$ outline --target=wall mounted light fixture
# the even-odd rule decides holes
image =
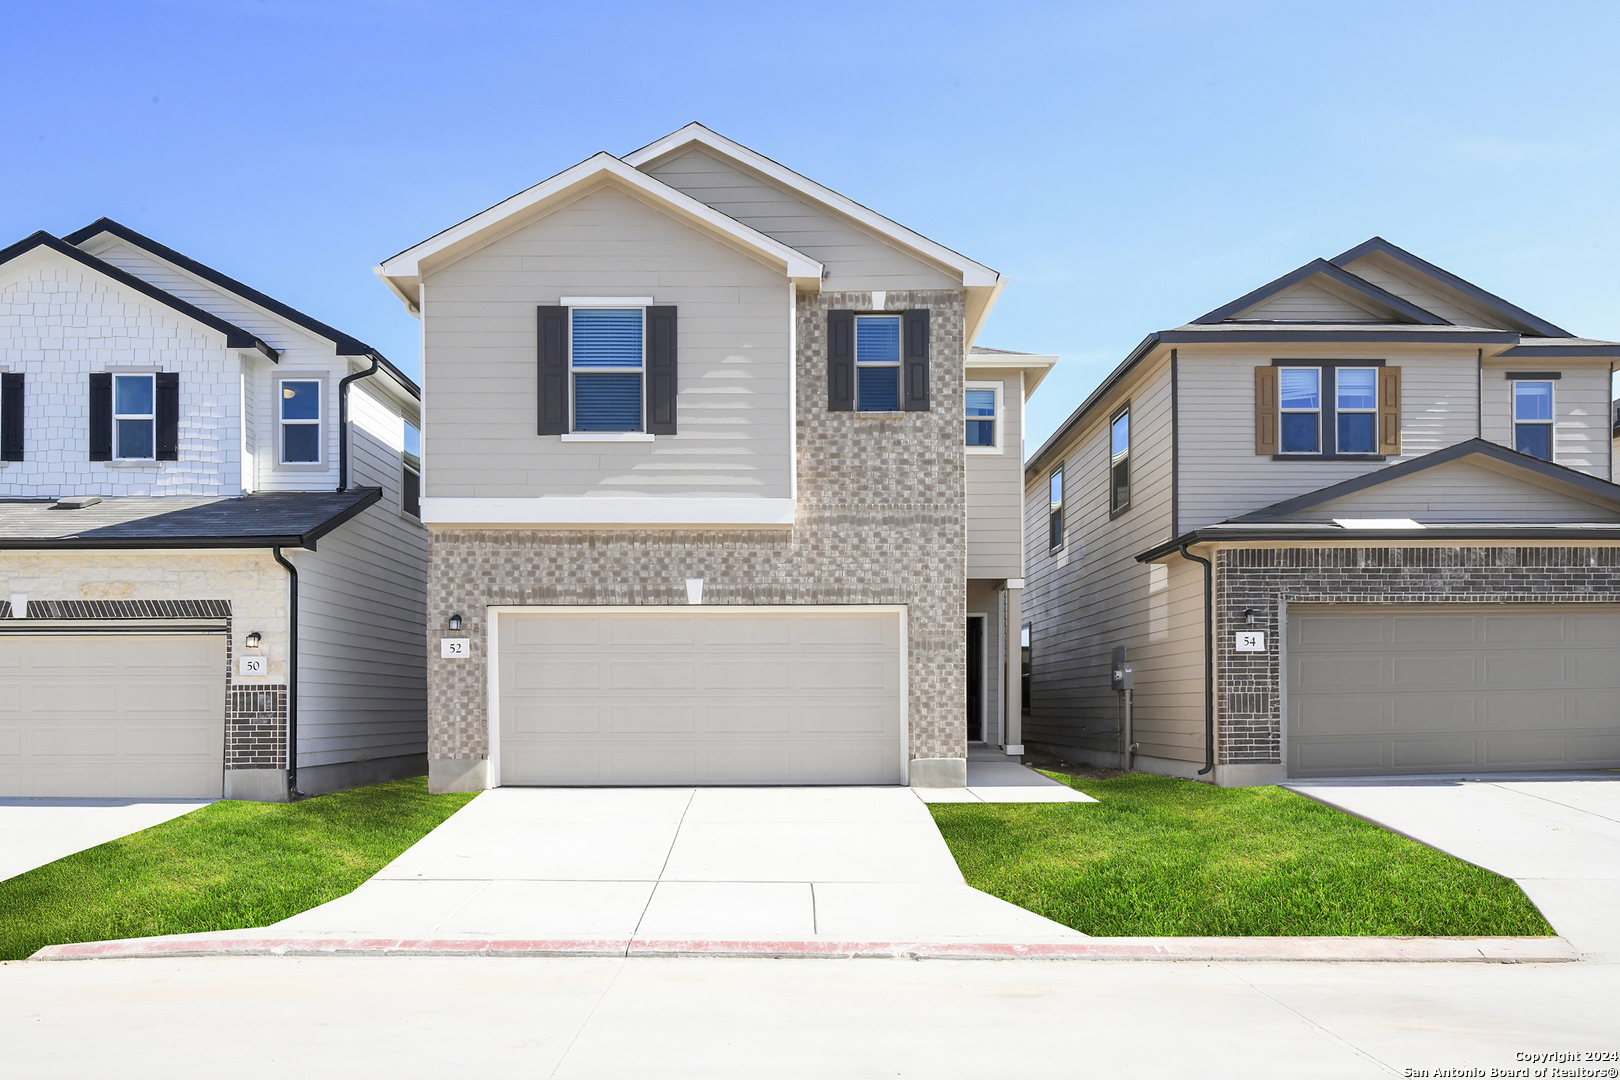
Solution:
[[[246,648],[255,650],[260,648],[262,641],[262,636],[260,632],[254,631],[246,635],[245,644]]]
[[[452,632],[457,632],[461,631],[463,622],[462,617],[459,613],[454,613],[449,616],[448,623],[448,629]]]
[[[1255,621],[1255,614],[1253,608],[1246,608],[1244,614],[1245,622],[1249,625],[1254,625]]]

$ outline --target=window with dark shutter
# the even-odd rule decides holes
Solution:
[[[155,377],[156,459],[160,461],[178,461],[179,376],[177,372],[159,373]]]
[[[24,374],[16,372],[0,373],[0,461],[24,461],[24,424],[25,420],[24,401]]]
[[[828,315],[828,411],[853,411],[855,406],[854,393],[855,367],[855,318],[853,310],[829,310]]]
[[[112,457],[112,373],[101,372],[89,374],[88,405],[88,453],[90,461],[110,461]]]
[[[904,411],[928,411],[930,407],[930,388],[929,353],[930,349],[929,312],[926,308],[904,311],[903,320],[903,367],[905,375]]]
[[[541,435],[560,435],[568,432],[570,419],[569,394],[569,313],[567,307],[538,307],[537,432]]]
[[[677,433],[676,403],[678,390],[677,363],[677,309],[672,306],[646,307],[646,349],[645,372],[647,383],[647,432],[656,435],[673,435]]]

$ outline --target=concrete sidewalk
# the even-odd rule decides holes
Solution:
[[[177,800],[68,798],[0,798],[0,880],[13,877],[64,857],[152,827],[191,812],[214,801]]]
[[[501,788],[484,792],[353,893],[267,928],[280,935],[359,935],[367,937],[445,938],[491,936],[532,940],[694,940],[827,942],[921,940],[1041,941],[1081,939],[1076,931],[967,886],[926,807],[908,788],[541,789]]]
[[[967,782],[965,788],[916,788],[913,792],[926,803],[1093,803],[1098,801],[1000,754],[971,754],[967,762]]]
[[[1287,788],[1515,880],[1558,933],[1589,959],[1620,961],[1620,774],[1599,774],[1527,776],[1521,774],[1482,778],[1420,778],[1297,782]]]

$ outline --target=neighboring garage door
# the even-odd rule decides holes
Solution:
[[[219,798],[222,793],[226,662],[224,634],[36,634],[0,633],[0,796]]]
[[[1620,767],[1620,604],[1579,606],[1466,605],[1407,607],[1368,605],[1290,606],[1287,615],[1287,740],[1290,777],[1468,771]]]
[[[901,784],[904,688],[901,616],[897,610],[713,609],[592,609],[570,612],[504,613],[499,616],[499,782],[517,785],[676,785]]]

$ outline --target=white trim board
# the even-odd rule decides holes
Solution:
[[[796,499],[659,498],[641,497],[565,498],[478,498],[422,497],[422,520],[425,525],[444,527],[501,527],[738,528],[769,528],[792,527],[795,518]]]

